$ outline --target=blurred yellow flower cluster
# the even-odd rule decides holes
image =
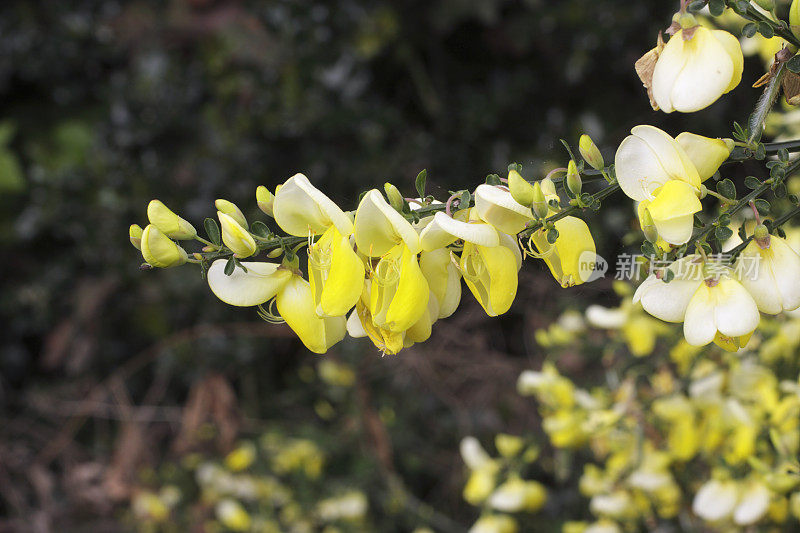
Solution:
[[[605,346],[608,365],[615,355],[625,360],[625,352],[633,354],[644,344],[656,359],[645,367],[633,366],[626,371],[609,367],[605,384],[587,390],[560,373],[552,363],[545,363],[540,370],[522,372],[517,385],[520,394],[536,398],[549,444],[558,452],[590,459],[583,464],[578,488],[596,522],[565,522],[563,532],[630,531],[676,520],[687,526],[725,531],[755,524],[785,524],[789,519],[800,519],[800,382],[795,358],[800,341],[800,311],[764,320],[761,329],[738,355],[719,349],[699,358],[697,349],[675,335],[659,331],[658,324],[628,303],[617,309],[589,307],[585,327],[553,348],[552,359],[562,350],[593,349],[590,342],[580,348],[583,337],[600,333],[587,328],[601,328],[620,343]],[[494,491],[494,461],[475,445],[462,443],[462,454],[472,472],[463,495],[470,503],[479,504]],[[645,343],[624,333],[626,323],[634,323],[643,317],[654,322]],[[617,291],[625,300],[631,291],[618,282]],[[650,336],[665,339],[660,350]],[[524,469],[518,464],[512,476]]]

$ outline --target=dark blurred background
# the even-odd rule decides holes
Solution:
[[[286,328],[261,322],[253,310],[231,308],[216,300],[194,268],[140,272],[141,255],[128,243],[127,225],[146,222],[146,202],[156,197],[200,228],[219,197],[234,201],[256,219],[254,192],[257,185],[274,186],[300,171],[345,208],[354,209],[359,192],[391,181],[411,196],[415,174],[426,167],[432,192],[443,200],[448,189],[471,188],[512,162],[523,163],[525,177],[536,178],[567,161],[559,137],[576,145],[579,134],[589,132],[609,159],[629,128],[642,122],[714,136],[727,134],[732,120],[745,120],[760,65],[749,59],[741,88],[706,111],[686,117],[653,113],[632,67],[635,60],[654,45],[657,31],[666,27],[679,2],[603,0],[249,1],[198,0],[42,2],[5,0],[0,6],[0,237],[3,261],[0,300],[4,333],[0,357],[0,530],[62,531],[135,529],[128,503],[143,488],[165,482],[188,452],[224,456],[239,439],[274,431],[311,438],[329,455],[327,475],[370,495],[368,530],[405,531],[437,521],[426,507],[393,507],[387,495],[398,489],[435,509],[452,528],[467,527],[478,514],[460,499],[465,473],[457,451],[462,436],[538,432],[535,410],[516,396],[514,384],[521,369],[535,367],[543,355],[530,335],[572,303],[608,299],[610,280],[561,293],[542,263],[528,260],[513,310],[500,319],[488,319],[466,290],[457,315],[437,323],[430,342],[384,358],[367,341],[347,339],[324,357],[352,369],[355,379],[345,388],[315,377],[321,357],[308,353]],[[615,199],[591,222],[601,255],[614,256],[630,227],[630,203]],[[175,519],[178,530],[199,529],[210,511],[200,501]],[[541,518],[558,522],[558,503]]]

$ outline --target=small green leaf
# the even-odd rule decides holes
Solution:
[[[741,225],[738,231],[738,235],[740,239],[744,241],[746,238],[746,229],[744,225]]]
[[[215,220],[211,218],[206,218],[204,221],[204,225],[205,229],[210,241],[214,244],[219,246],[221,243],[221,238],[219,226]]]
[[[419,198],[424,198],[425,196],[426,181],[427,175],[427,171],[428,170],[424,169],[419,172],[415,180],[415,187],[419,195]]]
[[[786,197],[787,193],[787,189],[784,183],[780,182],[781,183],[777,183],[773,188],[773,191],[777,199],[778,198],[782,198]]]
[[[725,226],[720,226],[715,229],[715,236],[720,243],[724,242],[728,240],[733,234],[733,230]]]
[[[558,240],[559,234],[558,230],[554,228],[552,228],[548,231],[547,235],[547,239],[548,243],[553,244]]]
[[[224,273],[227,277],[228,276],[232,275],[235,269],[236,265],[236,260],[231,256],[227,261],[224,269]]]
[[[796,55],[790,59],[786,64],[786,66],[791,72],[796,73],[800,73],[800,55]]]
[[[486,184],[491,185],[498,185],[502,184],[502,182],[500,176],[496,174],[490,174],[486,176],[486,181],[485,179]]]
[[[641,247],[642,254],[647,257],[652,257],[656,255],[655,246],[649,241],[644,241]]]
[[[759,143],[754,155],[757,160],[763,160],[766,156],[766,149],[763,143]]]
[[[741,14],[746,14],[750,5],[748,1],[746,0],[736,0],[732,7],[738,12]]]
[[[755,23],[751,22],[747,24],[742,28],[742,35],[747,38],[752,38],[756,33],[758,29]]]
[[[464,209],[469,207],[471,200],[471,195],[469,191],[466,190],[462,192],[460,199],[459,205],[459,209]]]
[[[522,164],[516,163],[510,163],[507,168],[508,172],[515,171],[521,174],[522,174]]]
[[[758,212],[762,217],[768,215],[771,207],[769,201],[759,198],[754,201],[755,206]]]
[[[256,221],[252,223],[250,228],[251,232],[260,237],[264,238],[268,238],[271,236],[271,232],[265,223],[261,221]]]
[[[674,271],[673,271],[669,269],[665,270],[663,278],[662,278],[665,283],[669,283],[670,282],[674,279],[675,275]]]
[[[761,185],[761,181],[757,178],[753,176],[747,176],[744,181],[745,186],[748,188],[753,190],[757,188]]]
[[[789,159],[790,155],[787,149],[783,148],[779,150],[777,154],[781,162],[787,162]]]
[[[733,182],[729,179],[725,179],[717,183],[716,188],[718,193],[726,198],[731,199],[736,199],[736,188]]]
[[[766,22],[762,21],[757,24],[758,31],[766,38],[769,39],[774,37],[774,30],[770,24]]]
[[[709,0],[708,5],[709,11],[712,16],[719,16],[723,13],[725,6],[724,0]]]

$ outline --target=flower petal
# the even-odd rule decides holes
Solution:
[[[701,182],[713,176],[723,162],[729,157],[734,146],[733,139],[710,138],[687,132],[683,132],[676,137],[676,141],[682,147],[697,170]]]
[[[221,300],[230,305],[246,307],[260,305],[273,298],[292,276],[291,271],[284,269],[279,269],[279,264],[264,262],[241,262],[248,272],[237,266],[229,277],[224,272],[227,261],[223,259],[219,259],[213,262],[207,273],[207,281],[213,293]]]
[[[419,260],[420,268],[427,281],[432,294],[439,304],[439,318],[444,318],[451,315],[460,303],[461,295],[461,274],[452,259],[452,253],[448,250],[442,248],[422,253]]]
[[[285,231],[291,235],[300,236],[307,236],[310,232],[317,235],[321,234],[333,224],[342,235],[349,235],[353,230],[353,225],[349,217],[329,198],[311,184],[305,175],[298,173],[287,180],[278,190],[273,201],[273,213],[276,223]]]
[[[710,289],[705,283],[701,283],[692,297],[686,309],[684,324],[684,336],[688,344],[695,346],[703,346],[713,341],[717,331],[715,320],[715,299]]]
[[[534,219],[530,209],[516,202],[508,191],[488,184],[480,184],[475,191],[475,209],[480,218],[493,226],[501,232],[511,235],[515,235],[524,229],[526,223]]]
[[[389,205],[377,189],[373,189],[366,193],[359,205],[355,217],[355,241],[360,252],[371,257],[383,256],[393,247],[402,242],[414,253],[418,253],[420,249],[419,238],[415,230],[406,219]]]
[[[299,276],[293,274],[284,287],[276,295],[276,307],[281,316],[309,350],[319,354],[325,353],[329,348],[344,338],[346,331],[346,320],[344,316],[328,318],[321,318],[317,316],[313,297],[309,283]]]
[[[756,304],[749,292],[737,281],[723,276],[711,289],[716,295],[716,305],[714,311],[714,318],[717,328],[721,334],[731,337],[739,337],[753,332],[759,324],[760,315]]]
[[[463,222],[455,219],[442,212],[438,212],[433,216],[433,221],[426,226],[420,234],[420,242],[422,250],[427,251],[445,247],[459,239],[481,245],[491,247],[499,245],[499,238],[495,229],[490,224]]]

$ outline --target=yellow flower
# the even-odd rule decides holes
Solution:
[[[297,236],[322,236],[308,247],[308,266],[309,278],[317,315],[323,317],[342,316],[352,309],[361,295],[365,277],[365,267],[349,241],[354,228],[350,218],[331,200],[312,185],[304,175],[296,174],[285,182],[276,193],[272,208],[276,222],[287,233]]]
[[[524,229],[527,223],[532,220],[533,216],[530,208],[517,203],[509,191],[491,185],[483,184],[477,187],[474,194],[475,202],[475,211],[480,218],[501,232],[510,235],[515,235]]]
[[[544,487],[539,483],[535,481],[526,481],[516,477],[512,477],[495,489],[489,498],[488,502],[490,507],[497,510],[510,513],[522,511],[530,512],[534,512],[540,509],[544,504],[547,498],[547,493]]]
[[[224,272],[226,261],[221,259],[212,264],[207,274],[207,279],[212,292],[221,300],[231,305],[242,306],[254,306],[263,304],[274,297],[277,310],[280,316],[297,335],[307,348],[316,353],[324,353],[345,336],[346,325],[345,317],[319,317],[316,312],[316,306],[309,283],[296,273],[290,265],[256,262],[242,262],[247,271],[237,267],[229,277]]]
[[[460,259],[460,269],[463,277],[468,287],[489,316],[497,316],[506,312],[512,304],[516,294],[518,283],[518,265],[516,256],[509,246],[503,245],[491,247],[483,246],[466,241]],[[516,242],[510,243],[516,248]]]
[[[653,72],[652,83],[653,98],[660,109],[667,113],[675,111],[684,112],[694,112],[709,106],[721,96],[735,88],[741,80],[743,68],[743,57],[738,39],[729,33],[722,30],[712,30],[697,26],[692,28],[679,30],[669,40],[660,52]]]
[[[623,140],[615,154],[615,171],[619,185],[625,194],[636,201],[650,200],[655,190],[671,180],[680,180],[699,190],[701,179],[695,164],[681,145],[665,132],[652,126],[641,125],[633,128],[630,135]]]
[[[369,308],[373,323],[377,327],[398,333],[407,330],[419,320],[426,311],[430,291],[426,280],[418,264],[416,253],[411,251],[405,243],[397,245],[382,256],[370,273],[370,299]]]
[[[421,270],[427,281],[431,291],[431,295],[436,299],[439,305],[439,318],[445,318],[453,314],[460,303],[461,295],[461,274],[457,262],[453,259],[453,255],[448,249],[441,248],[429,251],[423,251],[420,255],[419,264]]]
[[[596,259],[596,249],[594,241],[587,224],[581,219],[569,215],[553,223],[558,233],[558,238],[554,244],[550,244],[547,239],[547,230],[543,228],[532,233],[530,238],[539,253],[535,256],[544,260],[555,279],[563,287],[569,287],[581,284],[588,280],[594,271]]]
[[[141,238],[141,249],[143,257],[147,263],[155,267],[162,268],[167,268],[182,265],[187,261],[187,255],[184,250],[165,235],[154,225],[150,224],[143,230]]]
[[[131,243],[136,249],[141,250],[141,242],[143,231],[141,227],[137,224],[134,224],[129,227],[129,238]]]
[[[250,516],[247,512],[237,501],[230,499],[224,499],[218,503],[215,510],[217,518],[224,526],[234,531],[246,531],[250,530],[252,521]]]
[[[273,217],[273,209],[275,196],[271,193],[267,187],[263,186],[259,186],[256,190],[256,194],[257,204],[260,210],[269,216]]]
[[[215,206],[218,211],[226,214],[232,218],[241,226],[246,229],[248,228],[248,224],[244,215],[238,206],[228,200],[222,199],[217,199],[215,202]]]
[[[702,210],[702,206],[697,195],[697,190],[685,182],[678,180],[670,180],[654,191],[654,198],[650,200],[644,200],[639,203],[638,208],[640,221],[643,217],[643,211],[647,210],[652,219],[659,237],[669,244],[679,245],[688,241],[692,236],[694,214]]]
[[[193,239],[196,235],[196,230],[190,223],[180,217],[168,208],[159,200],[153,200],[148,204],[147,213],[150,223],[156,227],[169,238],[179,240]]]
[[[387,253],[398,245],[404,244],[412,254],[417,254],[420,250],[420,244],[418,234],[407,220],[399,213],[389,205],[377,189],[372,189],[365,194],[357,209],[355,217],[355,241],[359,252],[369,257],[380,257]]]
[[[222,231],[222,241],[234,254],[237,258],[246,258],[256,253],[258,248],[252,235],[244,228],[232,217],[222,212],[218,211],[218,216]]]

